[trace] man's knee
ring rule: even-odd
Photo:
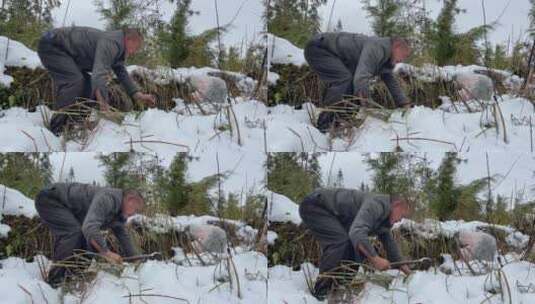
[[[310,220],[311,214],[311,209],[313,206],[315,202],[315,200],[310,198],[310,196],[307,196],[301,203],[298,208],[299,214],[301,218],[306,225],[309,220]]]
[[[50,204],[49,203],[51,199],[52,199],[48,190],[46,189],[45,189],[40,191],[37,195],[35,199],[35,207],[38,213],[41,217],[43,217],[42,215]]]

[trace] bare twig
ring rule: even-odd
[[[26,135],[26,136],[32,140],[34,146],[35,152],[39,152],[39,150],[35,140],[32,136],[25,131],[23,130],[21,130],[22,133]]]
[[[185,302],[188,303],[190,303],[187,299],[170,296],[166,295],[154,294],[131,294],[123,296],[123,298],[142,297],[156,297],[167,298]]]

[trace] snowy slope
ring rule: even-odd
[[[0,36],[0,86],[5,86],[9,87],[14,78],[8,75],[4,75],[5,67],[25,67],[33,69],[38,67],[42,67],[41,62],[37,54],[18,41],[12,40],[4,36]]]
[[[289,222],[299,225],[302,221],[300,217],[298,209],[298,205],[285,196],[271,191],[268,195],[268,220],[271,222],[278,222],[282,223]]]
[[[467,274],[456,274],[448,275],[433,269],[426,271],[418,271],[412,274],[407,280],[397,271],[387,271],[394,279],[388,289],[368,282],[364,289],[353,303],[379,304],[402,303],[415,304],[419,303],[432,304],[470,304],[491,303],[496,304],[501,303],[529,304],[535,302],[535,293],[533,289],[535,282],[535,273],[533,269],[535,264],[509,259],[509,263],[502,269],[502,285],[506,286],[505,279],[510,287],[510,292],[506,290],[502,301],[501,295],[489,292],[500,286],[499,280],[494,273],[474,276]],[[297,304],[326,303],[328,301],[320,302],[312,297],[305,282],[305,274],[311,274],[311,278],[315,279],[317,275],[317,269],[306,263],[300,271],[293,271],[285,266],[276,266],[269,269],[269,303],[293,303]]]
[[[0,184],[0,238],[7,237],[8,232],[12,229],[8,225],[1,223],[3,215],[24,216],[32,218],[36,216],[37,214],[33,200],[28,198],[18,191],[7,187]]]
[[[291,64],[299,66],[307,64],[304,55],[303,50],[299,48],[287,40],[268,33],[267,35],[268,47],[268,58],[271,64]]]
[[[147,303],[158,304],[183,302],[203,304],[220,303],[234,303],[255,304],[266,303],[267,259],[261,254],[254,252],[238,252],[233,258],[240,285],[240,297],[238,293],[235,274],[232,275],[233,287],[230,287],[227,270],[224,265],[190,266],[182,266],[163,261],[149,261],[138,266],[131,265],[126,267],[119,276],[101,270],[84,295],[85,299],[82,303]],[[75,293],[68,293],[64,295],[61,289],[54,290],[47,284],[42,279],[37,262],[28,263],[18,258],[8,258],[0,262],[4,266],[0,270],[0,303],[46,303],[50,304],[69,303],[80,303],[82,295]],[[45,265],[49,264],[44,257],[37,257]],[[177,297],[186,301],[177,301]]]
[[[187,228],[191,226],[202,225],[212,225],[221,222],[225,223],[232,227],[236,228],[236,232],[242,241],[249,243],[254,241],[257,235],[258,230],[240,221],[225,219],[207,215],[199,216],[177,216],[173,217],[163,214],[157,214],[150,217],[139,215],[132,216],[128,221],[147,228],[147,229],[156,233],[164,233],[172,231],[183,232]]]

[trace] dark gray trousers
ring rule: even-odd
[[[343,270],[336,270],[345,262],[351,262],[362,263],[363,257],[357,253],[350,240],[348,235],[348,231],[351,223],[345,223],[329,211],[323,207],[317,195],[310,195],[300,204],[299,211],[301,217],[305,225],[319,242],[322,250],[319,267],[320,274],[327,272],[343,272]]]
[[[54,238],[53,257],[53,262],[69,260],[71,259],[76,249],[86,250],[90,249],[85,239],[81,230],[81,223],[69,209],[61,203],[54,191],[50,189],[45,189],[38,194],[35,201],[35,205],[38,213],[41,219],[50,230]],[[66,268],[62,267],[53,267],[49,272],[48,279],[49,283],[59,283],[65,275]]]
[[[78,66],[75,61],[61,46],[54,42],[53,33],[47,32],[41,38],[38,45],[38,54],[42,63],[48,71],[53,81],[54,85],[55,99],[54,110],[58,111],[65,109],[70,106],[74,105],[79,98],[89,98],[93,99],[91,85],[91,78],[89,74],[82,71]],[[51,130],[57,135],[61,132],[69,117],[64,114],[55,114],[51,121]]]
[[[322,38],[318,37],[310,41],[305,48],[304,52],[305,58],[312,70],[317,73],[320,79],[326,85],[326,90],[324,93],[322,103],[327,106],[335,104],[343,100],[345,95],[353,95],[353,72],[343,62],[339,57],[322,47]]]

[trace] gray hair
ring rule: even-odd
[[[134,38],[138,39],[142,41],[144,40],[144,37],[140,29],[138,28],[124,28],[123,30],[124,36],[130,38]]]

